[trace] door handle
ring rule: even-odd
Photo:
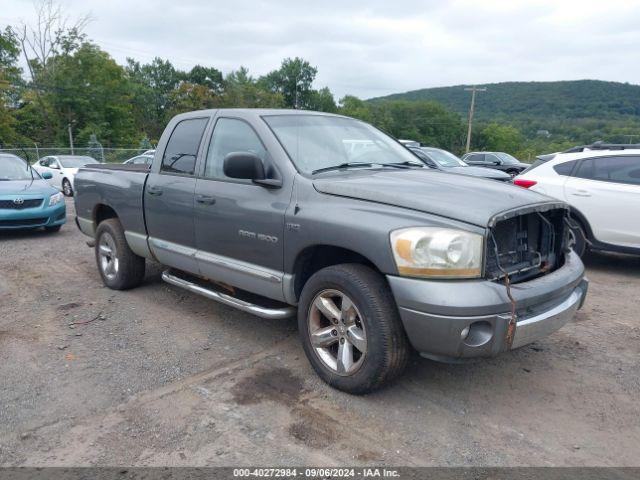
[[[152,195],[157,196],[162,195],[163,192],[162,189],[155,187],[147,187],[147,189],[146,190],[149,195]]]
[[[591,195],[588,191],[584,190],[579,190],[575,192],[570,193],[575,196],[586,197],[590,197]]]
[[[201,204],[210,205],[215,204],[216,200],[214,197],[205,195],[197,195],[196,198],[196,202],[200,203]]]

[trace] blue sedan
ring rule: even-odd
[[[24,160],[14,155],[8,154],[0,154],[0,230],[44,227],[48,231],[57,232],[66,221],[66,208],[63,194],[51,186],[45,181],[52,174],[46,173],[41,176]]]

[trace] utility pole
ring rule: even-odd
[[[472,93],[470,106],[468,118],[468,127],[466,143],[466,148],[465,153],[468,153],[470,149],[471,136],[472,130],[472,122],[474,113],[476,92],[482,92],[486,91],[486,88],[477,88],[475,85],[470,88],[465,88],[465,91],[471,91]]]
[[[74,147],[73,140],[72,127],[72,123],[68,123],[68,128],[69,142],[71,151],[71,155],[74,155]]]

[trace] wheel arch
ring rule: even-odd
[[[583,213],[574,207],[570,205],[570,217],[579,222],[580,226],[582,227],[589,242],[593,242],[595,239],[592,229],[589,222]]]
[[[295,299],[299,299],[304,286],[311,276],[321,269],[334,265],[349,263],[358,263],[369,267],[377,272],[382,273],[376,264],[364,255],[352,249],[328,244],[317,244],[305,248],[298,253],[293,264],[292,274],[294,279],[292,287]]]
[[[94,229],[103,221],[110,218],[119,218],[119,216],[113,207],[105,203],[99,203],[94,206],[93,215]]]

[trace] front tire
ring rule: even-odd
[[[64,178],[62,182],[62,190],[64,195],[68,197],[72,197],[74,193],[72,188],[71,183],[67,178]]]
[[[55,226],[51,226],[45,227],[45,231],[49,233],[54,233],[59,232],[62,226],[63,225],[57,225]]]
[[[334,388],[353,394],[364,394],[380,388],[401,374],[409,360],[410,348],[393,297],[384,277],[370,268],[359,264],[343,264],[325,268],[314,274],[306,283],[301,294],[298,313],[298,326],[305,354],[319,377]]]
[[[95,253],[98,269],[105,285],[113,290],[124,290],[136,287],[142,283],[145,273],[145,259],[135,254],[130,248],[126,240],[122,226],[117,218],[111,218],[100,223],[96,231]]]

